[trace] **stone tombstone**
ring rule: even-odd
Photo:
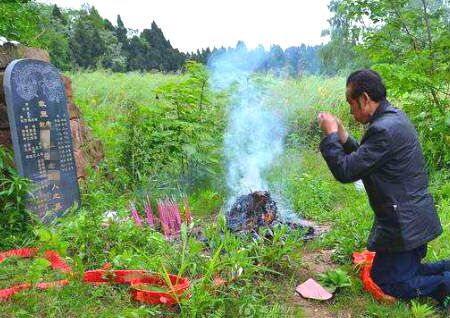
[[[10,63],[5,72],[4,81],[5,97],[16,163],[19,174],[32,180],[33,184],[31,193],[27,203],[27,207],[47,223],[62,215],[68,209],[74,206],[80,207],[80,195],[72,146],[70,124],[64,85],[61,79],[59,71],[52,65],[46,62],[32,59],[20,59]]]

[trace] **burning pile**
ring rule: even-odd
[[[277,211],[276,202],[271,199],[269,192],[265,191],[258,191],[249,194],[240,196],[233,205],[227,216],[227,224],[231,231],[236,232],[248,232],[257,231],[262,226],[270,226],[277,216]]]
[[[305,240],[314,238],[320,233],[319,229],[315,227],[313,223],[301,219],[288,221],[282,220],[281,215],[278,210],[276,202],[271,197],[269,191],[257,191],[249,194],[240,196],[232,206],[227,216],[227,223],[229,228],[232,232],[243,233],[255,233],[257,234],[260,227],[267,227],[272,228],[277,225],[284,224],[288,225],[293,230],[299,230],[303,231]]]

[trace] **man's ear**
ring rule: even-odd
[[[367,93],[366,92],[362,92],[364,93],[360,96],[361,105],[363,105],[363,107],[367,107],[369,103],[371,100],[371,99]]]

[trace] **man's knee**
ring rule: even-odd
[[[443,273],[443,272],[450,271],[450,261],[439,261],[441,262],[429,263],[424,263],[420,265],[419,269],[417,274],[423,276],[435,275],[439,275]]]
[[[434,298],[441,303],[443,302],[446,297],[450,295],[450,271],[447,271],[442,273],[443,279],[442,281],[433,293],[432,296]]]

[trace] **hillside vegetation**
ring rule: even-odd
[[[127,29],[119,16],[115,25],[104,19],[94,7],[85,4],[79,11],[41,4],[32,0],[13,0],[0,2],[0,36],[49,50],[53,63],[73,79],[74,98],[94,136],[102,141],[105,158],[81,183],[82,205],[79,211],[71,211],[52,225],[44,225],[26,210],[24,200],[31,184],[16,173],[11,151],[0,147],[0,250],[36,245],[41,251],[56,249],[74,269],[69,285],[61,289],[23,291],[8,301],[0,303],[0,317],[300,317],[310,315],[329,317],[446,317],[430,299],[386,305],[378,303],[364,291],[356,270],[351,263],[351,252],[364,249],[373,218],[365,193],[357,190],[353,184],[343,185],[335,181],[317,149],[321,136],[316,118],[319,111],[328,111],[339,117],[355,137],[360,138],[365,130],[351,118],[345,98],[345,79],[352,70],[371,67],[383,76],[391,103],[405,111],[417,129],[430,175],[430,186],[445,232],[429,246],[427,260],[449,259],[450,184],[450,8],[448,0],[382,0],[376,1],[330,0],[329,42],[319,47],[298,46],[284,50],[275,44],[266,52],[263,47],[249,48],[240,40],[234,48],[201,49],[194,53],[183,53],[173,47],[155,22],[141,32]],[[281,118],[286,132],[283,151],[263,174],[271,186],[277,189],[293,212],[327,227],[329,231],[313,241],[304,243],[300,234],[279,227],[271,240],[234,235],[227,229],[223,212],[229,192],[226,181],[225,133],[235,96],[245,93],[249,86],[230,85],[222,90],[211,90],[211,60],[223,53],[253,57],[260,62],[244,80],[264,92],[264,105]],[[100,268],[110,262],[113,269],[144,269],[162,274],[175,273],[191,279],[190,299],[173,308],[162,306],[144,306],[132,301],[127,287],[106,285],[92,286],[80,282],[83,271]],[[183,228],[180,241],[170,242],[159,232],[148,227],[136,227],[127,206],[130,201],[137,202],[139,211],[148,194],[154,211],[159,199],[189,200],[195,225]],[[11,259],[0,264],[0,288],[29,280],[34,283],[55,278],[46,260],[40,257],[33,260]],[[340,288],[333,299],[325,303],[304,302],[294,293],[295,287],[311,276]],[[104,226],[104,214],[113,211],[120,221]],[[257,63],[251,59],[236,58],[236,62],[246,66]],[[199,240],[198,228],[205,238]]]
[[[98,170],[92,170],[82,188],[82,209],[77,213],[71,213],[52,226],[34,224],[26,232],[2,231],[2,249],[20,246],[37,246],[43,250],[51,248],[60,251],[77,272],[98,268],[111,261],[114,268],[143,268],[153,271],[179,273],[192,279],[191,299],[182,303],[178,312],[162,307],[140,306],[130,300],[127,287],[82,285],[78,275],[72,276],[70,285],[60,290],[27,291],[2,304],[2,315],[53,317],[65,316],[136,317],[140,316],[232,317],[239,316],[258,317],[301,316],[304,309],[293,300],[295,286],[311,276],[318,278],[317,273],[304,271],[310,265],[302,261],[302,253],[325,249],[332,249],[332,260],[351,276],[352,286],[339,292],[327,310],[337,313],[347,312],[357,317],[411,317],[413,310],[427,309],[428,304],[416,304],[410,309],[407,303],[392,306],[380,305],[365,293],[351,265],[351,251],[363,249],[373,218],[365,194],[357,191],[353,185],[342,185],[334,181],[317,149],[320,136],[316,122],[317,111],[329,110],[341,117],[357,137],[364,131],[350,117],[343,93],[344,78],[306,77],[300,80],[289,80],[266,76],[259,78],[273,93],[272,107],[283,113],[288,130],[285,151],[266,174],[271,184],[283,184],[283,193],[296,213],[331,227],[331,231],[315,241],[305,245],[298,234],[279,228],[273,240],[254,240],[228,233],[221,211],[227,193],[223,173],[222,142],[228,96],[227,92],[213,93],[204,84],[209,76],[202,65],[190,64],[186,74],[178,76],[133,73],[117,74],[105,72],[73,73],[74,96],[95,136],[101,140],[105,149],[105,158]],[[180,243],[168,243],[162,234],[150,229],[136,227],[131,220],[104,228],[101,221],[106,210],[116,210],[120,217],[128,217],[127,201],[142,199],[149,192],[154,201],[165,196],[188,197],[192,207],[195,223],[200,225],[209,243],[198,241],[187,228]],[[444,227],[449,225],[450,197],[448,173],[432,171],[432,189]],[[450,237],[446,232],[432,244],[428,257],[432,260],[448,257],[450,251],[445,243]],[[21,222],[17,214],[10,214],[11,230]],[[12,193],[20,197],[19,183],[11,183]],[[48,277],[47,270],[38,268],[38,276]],[[217,276],[231,282],[224,285],[217,284]],[[27,276],[19,271],[15,279],[19,281]],[[241,268],[243,275],[231,280]],[[398,107],[403,105],[402,100],[395,100]]]

